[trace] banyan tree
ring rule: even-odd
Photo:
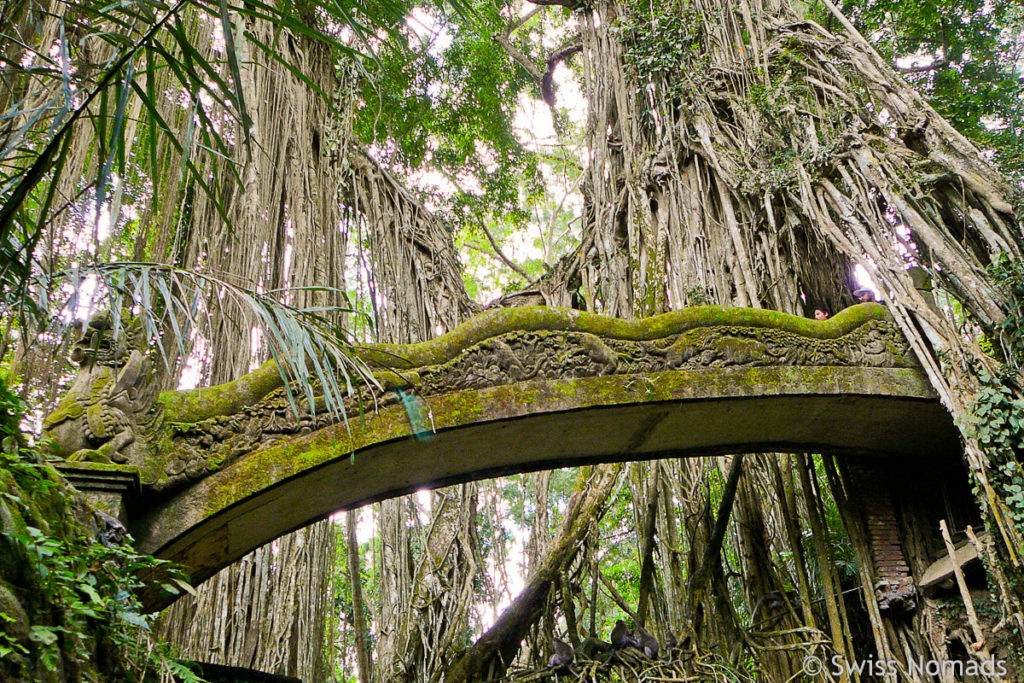
[[[0,289],[10,301],[45,309],[40,282],[81,278],[78,268],[120,262],[125,273],[168,266],[204,274],[203,287],[187,291],[182,277],[160,290],[129,294],[149,315],[164,363],[155,364],[164,386],[234,380],[273,351],[258,311],[231,304],[230,288],[322,313],[320,321],[354,341],[417,342],[443,334],[485,308],[478,283],[467,288],[457,247],[478,250],[524,291],[496,298],[493,307],[527,301],[637,319],[700,304],[764,308],[799,315],[851,305],[857,266],[865,268],[963,438],[964,462],[939,463],[929,475],[962,526],[976,525],[995,613],[969,637],[945,638],[959,624],[932,601],[907,599],[907,586],[882,587],[859,494],[881,475],[825,455],[765,454],[596,466],[576,471],[559,521],[551,472],[523,478],[533,496],[522,589],[486,630],[473,623],[479,603],[498,594],[494,565],[506,561],[495,491],[474,483],[432,492],[427,523],[414,499],[389,500],[374,509],[373,591],[363,596],[355,513],[346,517],[345,558],[335,557],[333,522],[323,523],[245,558],[165,614],[160,632],[192,656],[324,680],[331,568],[344,563],[359,680],[460,681],[508,675],[511,667],[543,667],[552,637],[561,632],[580,651],[617,609],[642,626],[679,636],[700,656],[664,676],[742,670],[744,660],[767,681],[799,676],[798,656],[824,645],[850,660],[869,655],[888,662],[975,656],[961,646],[1009,653],[1024,631],[1024,452],[1022,190],[998,171],[993,154],[953,127],[904,76],[955,63],[948,34],[935,44],[932,64],[902,69],[852,23],[874,3],[788,0],[542,0],[504,3],[302,5],[152,3],[137,24],[120,6],[16,2],[0,19],[5,88],[0,93],[3,190]],[[545,221],[566,223],[560,238],[545,238],[543,263],[524,264],[508,256],[495,227],[550,190],[537,167],[557,164],[570,179]],[[625,495],[637,587],[632,605],[601,570],[611,547],[599,526]],[[521,96],[544,100],[551,110],[558,152],[529,150],[515,137],[513,119]],[[67,346],[4,313],[22,335],[14,366],[27,377],[56,368]],[[944,539],[895,501],[884,502],[915,575],[931,561],[926,547]],[[53,400],[61,379],[56,371],[23,390],[41,405]],[[833,540],[838,532],[852,545],[853,577],[842,574]],[[422,191],[423,172],[437,172],[456,188],[448,193]],[[1005,12],[1002,2],[974,4],[963,12]],[[558,73],[569,73],[583,96],[576,102]],[[766,596],[786,615],[764,620]],[[150,280],[128,274],[117,282],[126,289]],[[984,125],[1011,129],[1016,123],[995,117]],[[174,311],[205,328],[183,327]]]

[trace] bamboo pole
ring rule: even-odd
[[[961,568],[956,556],[956,551],[951,539],[945,519],[941,519],[939,523],[940,530],[951,562],[953,572],[966,610],[967,616],[975,638],[972,648],[977,652],[982,650],[985,646],[985,637],[981,628],[974,605]]]

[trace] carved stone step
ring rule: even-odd
[[[90,505],[118,520],[123,524],[127,524],[127,504],[141,493],[139,473],[137,468],[128,466],[119,466],[91,463],[60,463],[55,466],[63,477],[78,490],[83,493]]]

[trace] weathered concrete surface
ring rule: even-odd
[[[357,383],[345,402],[347,415],[359,414],[368,406],[385,407],[420,397],[447,395],[460,399],[444,403],[445,412],[461,413],[477,399],[469,393],[536,380],[563,380],[562,391],[570,391],[571,381],[591,377],[650,375],[666,371],[686,371],[691,381],[716,381],[718,374],[693,374],[702,369],[775,366],[794,367],[918,368],[908,343],[879,304],[861,304],[821,323],[773,311],[703,307],[681,310],[638,321],[618,320],[567,309],[530,308],[486,312],[440,338],[413,345],[371,345],[352,350],[373,377],[369,383]],[[229,384],[190,391],[163,392],[149,411],[141,411],[135,443],[146,443],[148,451],[139,468],[143,488],[157,497],[183,489],[277,443],[334,426],[341,416],[326,410],[322,399],[314,412],[306,400],[292,400],[272,363]],[[88,446],[72,457],[99,455],[100,438],[87,437]],[[65,425],[68,430],[87,427],[79,420]],[[305,389],[293,385],[290,392],[301,394]]]
[[[952,559],[948,554],[940,557],[928,567],[918,582],[922,590],[928,590],[954,578],[954,567]],[[969,563],[979,559],[977,547],[968,539],[955,548],[956,564],[962,569]],[[978,535],[978,540],[984,544],[987,540],[987,532],[983,532]]]
[[[417,439],[405,407],[399,403],[308,434],[283,440],[248,455],[162,502],[152,504],[130,527],[141,550],[184,564],[196,583],[277,536],[338,511],[424,488],[512,473],[588,463],[725,453],[772,451],[938,457],[959,451],[958,433],[919,369],[908,368],[804,367],[725,367],[563,379],[545,379],[423,397],[420,414],[436,431]]]

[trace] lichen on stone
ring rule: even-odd
[[[661,372],[735,367],[788,366],[912,367],[916,364],[907,344],[879,304],[860,304],[822,322],[768,310],[703,306],[674,311],[642,320],[621,320],[572,309],[522,307],[488,310],[441,337],[410,345],[379,344],[355,347],[352,354],[371,368],[382,391],[357,385],[345,405],[345,417],[328,412],[321,397],[310,404],[289,401],[289,388],[273,361],[228,384],[186,391],[165,391],[157,397],[146,417],[137,421],[149,454],[139,465],[143,484],[155,490],[174,489],[245,460],[243,471],[258,471],[277,452],[301,443],[308,460],[316,452],[330,452],[334,458],[342,448],[355,449],[368,438],[398,438],[391,427],[384,428],[374,417],[382,411],[402,415],[400,391],[407,397],[447,397],[438,404],[447,410],[431,419],[460,423],[465,414],[481,414],[480,390],[546,379],[546,390],[576,395],[575,380],[611,376],[661,377],[666,386],[674,384]],[[65,399],[47,421],[51,425],[88,417],[90,401]],[[80,449],[79,458],[106,461],[113,455],[101,442]],[[348,439],[314,447],[319,432],[338,429],[341,419]],[[102,384],[112,378],[102,374],[92,378],[91,392],[104,392]],[[662,392],[651,386],[647,394],[653,399]],[[600,393],[606,386],[593,382],[590,389]],[[301,394],[302,387],[294,385],[291,393]],[[522,391],[517,400],[531,399]]]

